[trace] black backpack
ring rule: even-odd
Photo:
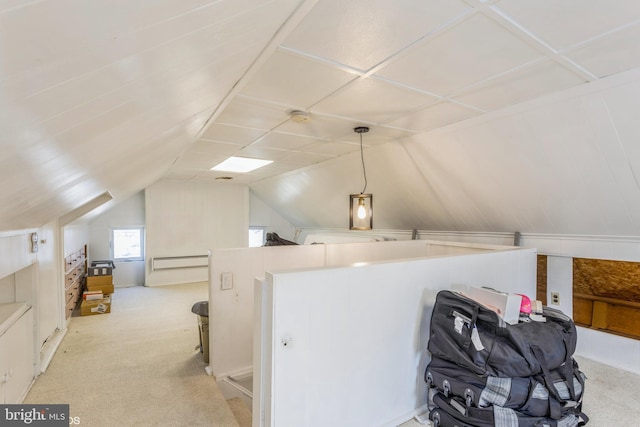
[[[566,403],[580,401],[575,386],[575,362],[572,357],[576,347],[577,335],[575,325],[571,319],[560,311],[545,307],[543,313],[547,322],[523,322],[512,325],[507,323],[495,312],[461,293],[444,290],[437,294],[431,320],[428,349],[434,357],[446,360],[480,377],[488,377],[524,378],[532,377],[545,386],[552,398],[550,412],[551,418],[558,419],[562,416],[561,409]],[[569,399],[559,393],[553,383],[559,380],[564,381],[568,387]]]
[[[581,413],[583,390],[585,377],[574,360],[574,372],[573,381],[577,400],[571,400],[568,383],[562,378],[561,371],[555,370],[550,371],[555,390],[565,402],[562,406],[549,392],[545,385],[537,377],[515,377],[511,378],[477,375],[449,361],[433,356],[425,371],[425,380],[428,386],[436,389],[446,397],[454,396],[462,399],[467,407],[488,408],[495,405],[515,410],[527,416],[552,418],[552,409],[560,407],[560,418],[570,413],[577,414]]]
[[[434,423],[435,427],[576,427],[584,425],[585,421],[579,415],[568,413],[558,420],[542,417],[527,416],[512,409],[495,406],[484,408],[467,407],[456,397],[446,397],[438,392],[433,398],[436,407],[430,411],[429,417]]]

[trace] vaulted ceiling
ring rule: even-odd
[[[593,234],[638,234],[640,230],[634,222],[640,203],[635,172],[640,166],[635,142],[640,133],[636,123],[640,58],[640,7],[635,0],[427,0],[219,0],[112,1],[104,0],[13,0],[0,3],[0,230],[35,227],[67,214],[108,191],[117,201],[161,179],[211,181],[231,176],[227,184],[243,183],[297,226],[345,228],[348,194],[362,190],[360,144],[352,128],[365,125],[372,130],[363,136],[369,188],[375,199],[375,227]],[[248,174],[213,173],[210,168],[231,155],[274,160],[272,164]],[[304,123],[291,119],[292,110],[306,113]]]

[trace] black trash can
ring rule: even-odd
[[[208,314],[208,301],[201,301],[193,304],[191,311],[198,316],[198,321],[200,340],[200,352],[203,353],[203,358],[205,363],[209,363],[209,337]]]

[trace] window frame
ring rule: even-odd
[[[144,226],[124,226],[122,227],[111,227],[110,234],[110,251],[111,259],[115,262],[120,262],[145,261],[145,233]],[[140,256],[130,257],[125,257],[117,258],[115,254],[115,242],[116,238],[115,234],[119,231],[130,231],[132,230],[139,231]]]
[[[267,232],[266,231],[266,227],[262,226],[250,226],[249,229],[248,234],[249,232],[248,242],[247,240],[248,247],[259,247],[264,246],[264,245],[266,241],[266,236]],[[250,235],[251,231],[261,231],[262,233],[262,243],[258,246],[251,246],[251,240]]]

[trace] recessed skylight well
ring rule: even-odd
[[[268,160],[258,159],[242,157],[238,157],[232,156],[227,159],[219,164],[211,168],[212,171],[219,171],[241,173],[246,173],[267,165],[274,161]]]

